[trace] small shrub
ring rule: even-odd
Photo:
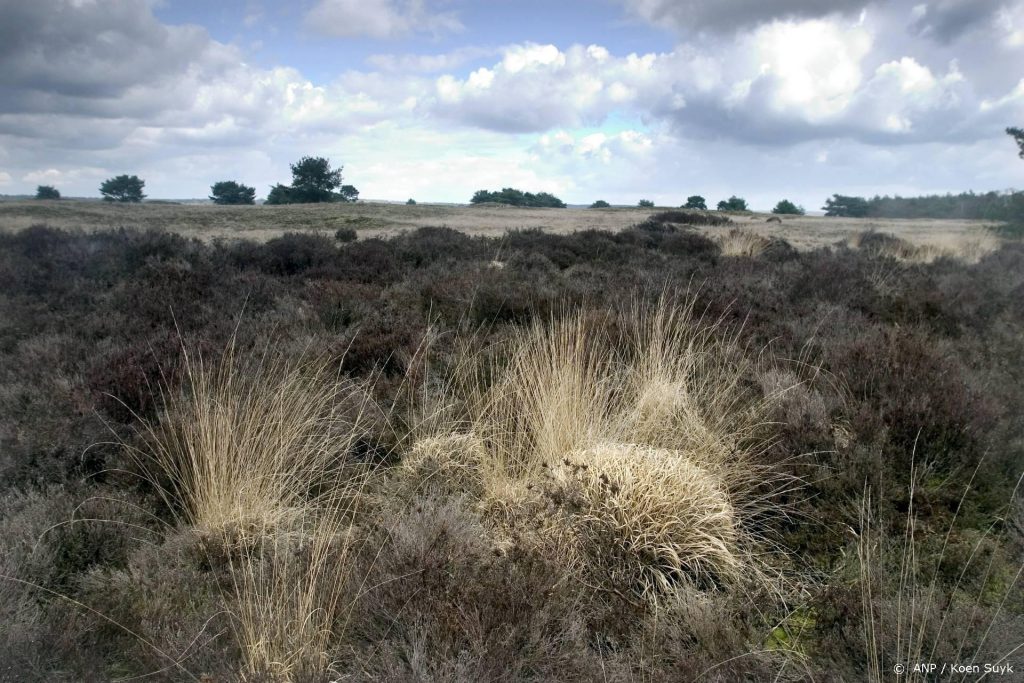
[[[606,201],[602,200],[596,200],[591,204],[589,208],[595,209],[604,208],[610,208],[611,205]]]
[[[651,200],[646,199],[642,199],[638,202],[637,206],[641,208],[653,208],[656,204]]]
[[[342,227],[337,229],[334,236],[337,241],[341,243],[347,243],[355,241],[358,237],[357,232],[353,227]]]

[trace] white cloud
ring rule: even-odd
[[[384,72],[411,73],[431,73],[455,69],[467,63],[483,57],[490,57],[500,52],[495,49],[470,46],[457,49],[447,53],[430,55],[410,54],[397,55],[393,54],[378,54],[369,56],[366,61],[371,66]]]
[[[541,135],[532,150],[535,159],[557,159],[583,165],[595,162],[605,165],[624,160],[634,161],[647,157],[653,149],[655,143],[647,133],[635,130],[627,130],[614,133],[595,132],[577,136],[565,130],[558,130],[553,133]]]
[[[0,156],[9,186],[56,183],[65,194],[94,194],[99,179],[123,172],[142,174],[152,196],[203,196],[212,180],[234,177],[259,188],[287,179],[287,164],[303,153],[323,154],[346,166],[346,178],[369,197],[465,201],[476,188],[515,185],[584,202],[597,197],[634,204],[639,195],[672,204],[690,193],[727,196],[746,187],[810,182],[808,193],[846,190],[860,174],[869,175],[875,192],[886,179],[928,189],[930,181],[914,179],[912,160],[950,148],[942,158],[960,174],[949,190],[992,177],[996,187],[1024,183],[1024,163],[994,171],[975,162],[981,140],[1004,151],[1002,127],[1024,118],[1024,83],[985,82],[992,63],[950,62],[948,49],[906,33],[911,11],[902,7],[898,23],[873,8],[862,22],[846,15],[763,21],[752,29],[692,40],[660,53],[624,54],[603,45],[513,44],[500,49],[463,48],[436,55],[379,55],[368,60],[370,71],[347,71],[320,82],[289,66],[262,68],[247,64],[241,49],[212,40],[203,29],[160,25],[143,0],[76,5],[67,0],[6,4],[0,11],[0,53],[7,68],[0,72]],[[1020,16],[1012,13],[989,43],[1002,51]],[[384,3],[386,10],[429,12],[426,3]],[[879,145],[904,142],[908,151],[880,150]],[[929,162],[929,178],[945,178],[943,170]],[[821,200],[789,196],[810,206]]]
[[[492,130],[510,132],[538,132],[560,127],[600,123],[616,108],[632,108],[646,98],[650,101],[661,96],[664,87],[672,89],[674,79],[687,77],[685,72],[669,73],[669,63],[685,68],[684,64],[665,55],[630,55],[615,58],[605,47],[574,45],[564,51],[553,45],[524,44],[506,47],[501,60],[490,67],[481,68],[461,79],[446,73],[435,81],[435,102],[429,113],[439,118]]]
[[[1017,49],[1024,47],[1024,2],[1001,7],[996,16],[996,28],[1002,35],[1002,43],[1006,48]]]
[[[5,185],[10,183],[12,178],[10,174],[4,171],[0,171],[0,185]]]
[[[1011,92],[1000,98],[991,100],[987,99],[983,100],[980,104],[981,111],[988,112],[1003,109],[1011,109],[1016,106],[1018,113],[1024,108],[1024,79],[1021,79],[1016,86]]]
[[[414,33],[429,33],[437,35],[462,31],[464,27],[454,12],[432,12],[423,0],[320,0],[305,17],[307,26],[323,34],[339,37],[367,36],[380,39],[401,37]]]
[[[30,183],[51,184],[61,182],[66,176],[66,174],[56,169],[50,169],[35,171],[25,174],[22,178],[23,181]]]
[[[784,145],[803,140],[846,137],[868,141],[970,140],[990,136],[989,123],[979,119],[981,99],[956,61],[950,62],[944,73],[908,55],[881,62],[873,49],[878,39],[871,24],[850,24],[842,20],[811,19],[800,21],[774,21],[728,39],[683,45],[668,53],[615,55],[605,47],[576,45],[562,50],[553,45],[526,44],[507,47],[501,59],[460,78],[447,73],[434,80],[432,92],[422,96],[416,112],[461,125],[508,133],[546,132],[554,129],[601,125],[613,113],[673,125],[681,135],[710,135],[768,145]],[[1012,98],[1003,102],[1006,113],[1020,105]]]
[[[774,110],[793,113],[808,121],[827,120],[845,111],[862,82],[862,63],[871,50],[872,38],[862,27],[846,28],[832,21],[810,20],[800,22],[774,22],[758,29],[748,38],[740,39],[736,52],[748,55],[753,62],[747,68],[758,71],[754,81],[768,82],[768,101]]]

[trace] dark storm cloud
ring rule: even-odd
[[[940,0],[922,4],[923,14],[913,21],[909,27],[912,32],[920,36],[929,38],[945,44],[951,43],[961,36],[990,22],[1005,3],[1000,0]]]
[[[856,13],[869,4],[872,0],[777,0],[770,2],[763,0],[716,0],[712,2],[701,0],[623,0],[624,4],[634,13],[649,21],[669,26],[683,32],[706,30],[726,31],[753,26],[776,19],[804,19],[820,17],[838,13]]]
[[[95,98],[116,98],[132,87],[158,83],[165,78],[185,71],[210,42],[206,30],[196,27],[170,27],[160,24],[152,15],[148,6],[141,1],[104,2],[57,0],[0,0],[0,86],[4,87],[4,102],[24,106],[30,92],[44,92],[50,97]]]

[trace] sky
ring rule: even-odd
[[[783,197],[816,211],[830,194],[912,194],[1024,189],[1024,165],[1004,128],[1024,125],[1024,0],[714,0],[312,0],[288,2],[241,0],[0,0],[0,194],[33,194],[38,184],[54,185],[66,196],[96,196],[102,180],[123,173],[140,175],[151,198],[204,198],[215,181],[235,180],[255,187],[262,198],[274,182],[290,183],[289,164],[306,155],[328,157],[365,199],[467,202],[475,190],[508,187],[553,193],[573,205],[603,200],[634,206],[640,198],[677,206],[696,193],[714,203],[736,193],[757,209],[769,209]]]

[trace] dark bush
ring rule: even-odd
[[[561,200],[553,195],[545,192],[537,193],[524,192],[514,188],[504,188],[500,191],[478,190],[470,200],[470,204],[493,203],[506,204],[516,206],[543,208],[566,208],[566,204]]]
[[[728,216],[723,216],[701,211],[666,211],[651,216],[647,222],[665,224],[702,225],[709,225],[714,226],[727,225],[733,222]]]
[[[277,275],[293,275],[324,267],[338,258],[338,250],[334,243],[324,235],[303,233],[286,233],[281,236],[270,240],[259,248],[254,255],[256,267],[267,273]]]
[[[356,230],[351,227],[341,227],[335,231],[335,239],[341,243],[347,243],[355,241],[358,237]]]
[[[414,267],[422,267],[439,260],[452,260],[461,261],[484,258],[488,253],[479,240],[475,239],[463,232],[445,227],[423,227],[411,232],[400,235],[394,241],[397,256]]]
[[[224,205],[250,205],[255,203],[255,189],[251,187],[232,181],[220,181],[211,186],[211,191],[210,198],[215,204]]]

